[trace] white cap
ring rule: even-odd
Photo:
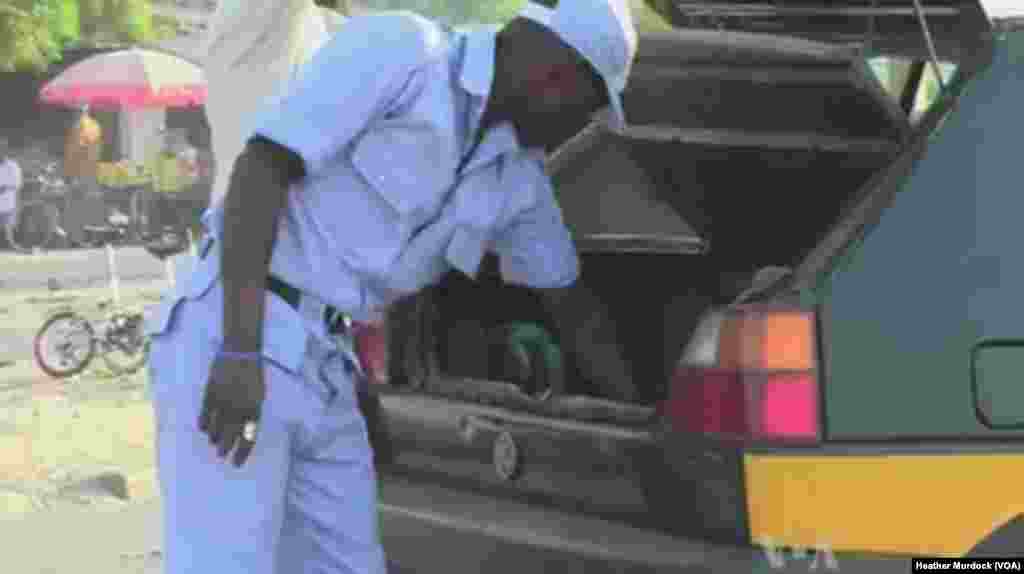
[[[532,20],[548,28],[564,42],[582,55],[602,78],[607,86],[611,115],[608,121],[615,129],[625,126],[625,117],[621,101],[621,94],[625,88],[637,49],[637,35],[629,5],[627,0],[559,0],[553,10],[529,0],[518,16]]]

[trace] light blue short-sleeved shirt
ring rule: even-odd
[[[290,190],[271,259],[270,272],[300,289],[355,315],[382,310],[394,300],[438,281],[451,268],[474,277],[486,251],[496,252],[505,281],[537,288],[565,287],[577,279],[579,261],[543,165],[543,151],[520,148],[513,126],[506,124],[489,129],[473,153],[469,155],[493,83],[496,29],[490,26],[457,33],[414,14],[394,12],[355,17],[346,22],[310,62],[297,81],[257,118],[254,132],[294,150],[305,161],[307,177]],[[214,207],[208,221],[217,235],[219,206]]]

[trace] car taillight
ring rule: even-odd
[[[713,312],[701,322],[677,367],[663,412],[673,430],[712,435],[743,440],[796,441],[816,441],[820,437],[818,378],[815,318],[813,312],[757,306],[743,306]]]
[[[371,384],[387,384],[389,380],[388,373],[386,325],[384,321],[376,322],[363,322],[353,321],[352,326],[356,352],[362,366]]]

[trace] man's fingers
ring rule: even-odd
[[[208,381],[204,389],[200,413],[197,422],[200,431],[204,433],[208,432],[210,423],[210,390],[209,392],[210,382]]]
[[[225,421],[225,425],[221,427],[221,434],[217,443],[218,456],[223,459],[241,439],[242,430],[243,424],[234,420],[229,421]]]
[[[236,467],[241,467],[246,462],[252,451],[255,445],[255,441],[249,441],[242,437],[238,444],[233,456],[233,462]]]
[[[212,407],[208,398],[209,397],[204,397],[202,408],[198,420],[199,430],[204,433],[210,433],[212,426]]]
[[[226,422],[226,417],[223,411],[217,409],[217,407],[211,406],[209,410],[209,420],[207,433],[211,444],[215,445],[219,443],[220,439],[223,434],[224,426]]]

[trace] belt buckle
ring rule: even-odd
[[[348,330],[348,324],[347,319],[344,313],[333,307],[328,307],[325,311],[325,316],[328,332],[332,334],[345,334]]]

